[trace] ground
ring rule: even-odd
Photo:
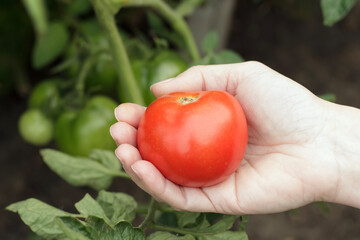
[[[347,18],[331,28],[323,26],[318,1],[269,1],[260,5],[246,0],[238,2],[234,15],[234,21],[230,33],[228,47],[240,53],[245,59],[261,61],[283,74],[293,79],[306,87],[316,94],[332,93],[336,94],[338,103],[360,108],[360,3]],[[25,143],[18,134],[17,127],[17,120],[26,107],[26,100],[13,96],[5,101],[1,99],[0,112],[1,119],[0,130],[0,150],[1,154],[0,183],[0,239],[7,240],[26,239],[30,232],[27,226],[23,224],[17,215],[3,210],[10,203],[34,197],[64,210],[75,211],[72,205],[88,192],[95,195],[95,192],[88,188],[76,188],[69,185],[51,171],[42,161],[39,155],[39,149]],[[250,240],[300,240],[325,239],[332,240],[339,239],[360,240],[360,229],[357,225],[360,221],[360,209],[331,204],[328,211],[324,211],[320,206],[312,204],[296,210],[278,214],[250,216],[247,230]],[[136,187],[130,180],[116,180],[110,190],[131,193],[137,200],[142,201],[149,199],[147,195]]]

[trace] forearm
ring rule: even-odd
[[[330,108],[330,117],[332,118],[331,123],[333,131],[330,135],[334,153],[338,169],[338,179],[337,184],[334,188],[333,194],[329,200],[331,202],[352,206],[360,209],[360,110],[355,108],[340,105],[332,104]]]

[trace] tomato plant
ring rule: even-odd
[[[134,198],[124,193],[105,191],[116,177],[129,178],[122,168],[113,151],[116,146],[109,133],[109,128],[115,121],[113,112],[117,104],[114,100],[122,102],[131,102],[148,107],[138,129],[138,144],[142,157],[151,162],[170,180],[181,185],[193,187],[211,186],[224,180],[236,170],[244,156],[247,140],[246,119],[239,103],[229,94],[219,91],[175,93],[164,96],[150,104],[155,98],[149,90],[150,85],[162,80],[174,77],[193,65],[224,64],[244,61],[241,56],[230,50],[218,49],[218,36],[216,32],[210,32],[203,38],[200,50],[185,20],[203,0],[176,1],[172,0],[70,0],[64,1],[22,0],[34,27],[35,37],[31,63],[37,76],[49,76],[62,79],[42,80],[34,89],[29,98],[29,108],[21,117],[19,123],[20,133],[25,140],[36,145],[48,144],[54,134],[58,149],[44,149],[40,151],[45,163],[66,181],[75,186],[88,186],[100,192],[95,199],[88,194],[74,205],[79,213],[71,213],[58,209],[33,198],[12,204],[6,209],[18,213],[23,221],[42,239],[190,239],[246,239],[244,216],[237,216],[216,214],[180,212],[152,199],[150,203],[138,205]],[[321,5],[326,25],[331,25],[343,18],[354,4],[356,0],[346,1],[322,0]],[[8,82],[10,72],[18,72],[18,83],[26,82],[22,72],[26,69],[20,61],[14,61],[4,53],[0,58],[7,71],[0,71],[0,95],[11,86]],[[139,12],[126,12],[129,7],[141,7]],[[139,219],[144,219],[138,226],[134,226]],[[9,32],[17,26],[9,25]],[[28,89],[19,84],[20,89]],[[10,8],[5,8],[4,15]],[[262,1],[254,1],[260,5]],[[10,44],[2,44],[7,48]]]
[[[236,170],[244,156],[247,142],[247,128],[245,115],[238,101],[231,94],[221,91],[204,91],[202,92],[179,92],[166,95],[156,100],[149,106],[140,122],[137,135],[137,142],[142,158],[151,162],[160,170],[165,177],[180,185],[191,187],[202,187],[216,184],[224,180]]]
[[[59,117],[56,123],[55,130],[55,139],[58,146],[62,151],[73,155],[86,156],[95,148],[113,150],[116,146],[111,137],[109,131],[110,126],[115,123],[114,110],[117,105],[112,99],[104,96],[95,96],[89,100],[83,109],[74,111],[72,110],[64,111]]]

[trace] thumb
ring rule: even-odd
[[[158,97],[172,92],[187,91],[193,91],[216,90],[226,90],[228,78],[229,73],[234,66],[232,63],[227,65],[216,65],[194,66],[190,68],[181,74],[174,78],[169,79],[155,84],[151,86],[151,90],[157,98]]]

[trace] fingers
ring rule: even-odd
[[[125,144],[129,144],[133,146],[136,146],[136,136],[137,130],[132,126],[127,123],[123,122],[118,122],[111,126],[110,131],[110,133],[117,145]]]
[[[136,147],[128,144],[122,144],[117,148],[115,152],[122,164],[124,169],[127,173],[138,186],[150,194],[156,199],[161,202],[165,202],[174,208],[179,210],[198,211],[216,211],[210,201],[206,196],[201,189],[193,188],[186,188],[178,186],[165,178],[154,165],[147,161],[141,160],[141,156]]]
[[[186,71],[174,78],[155,84],[150,88],[157,98],[163,95],[177,91],[190,91],[213,90],[223,90],[235,95],[238,86],[244,78],[248,78],[254,72],[260,72],[268,68],[264,65],[260,63],[251,61],[253,62],[247,62],[234,64],[214,65],[195,66],[190,68]]]
[[[121,144],[115,151],[115,153],[118,158],[122,164],[123,167],[126,172],[139,187],[146,191],[144,186],[139,178],[134,172],[131,167],[136,161],[140,161],[141,157],[139,151],[134,146],[127,144]]]
[[[144,113],[146,108],[142,106],[136,104],[130,103],[124,103],[120,105],[115,109],[115,116],[118,121],[127,123],[132,126],[136,128],[137,128],[141,118]]]

